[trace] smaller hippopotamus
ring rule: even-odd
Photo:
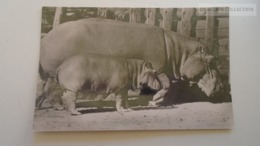
[[[116,98],[116,109],[120,112],[129,111],[128,106],[128,100],[127,93],[129,89],[133,90],[140,89],[143,87],[149,87],[154,90],[159,90],[161,86],[160,82],[157,76],[157,71],[153,67],[151,63],[142,60],[132,59],[127,59],[119,57],[88,53],[75,55],[66,59],[58,68],[56,72],[56,78],[60,85],[64,90],[62,98],[63,103],[68,111],[73,115],[77,115],[82,114],[76,110],[75,102],[78,93],[95,93],[99,94],[108,95],[115,92]]]

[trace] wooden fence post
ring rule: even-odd
[[[145,22],[146,24],[155,25],[156,23],[156,8],[147,8],[145,12],[146,19]]]
[[[191,36],[191,32],[192,28],[191,19],[195,11],[195,9],[193,8],[183,8],[182,11],[181,26],[181,34],[185,36]]]
[[[117,20],[128,22],[129,22],[129,9],[123,8],[114,8],[113,11],[114,19]]]
[[[128,17],[130,18],[129,21],[132,22],[137,23],[141,23],[142,14],[140,13],[142,12],[140,8],[130,8],[129,13],[130,16]]]
[[[214,50],[214,44],[215,28],[215,16],[217,9],[218,8],[213,9],[211,8],[207,10],[206,19],[206,36],[205,41],[206,39],[206,44],[209,49],[208,51],[212,53],[213,50],[214,52],[213,48]]]
[[[115,19],[115,16],[113,12],[108,8],[98,8],[97,12],[97,16],[102,18]]]
[[[175,11],[171,8],[164,8],[166,9],[162,9],[164,10],[160,12],[164,13],[162,15],[163,19],[160,25],[162,28],[169,30],[171,30],[173,18],[173,11]]]
[[[53,28],[60,24],[61,20],[60,17],[61,19],[62,11],[63,13],[62,7],[56,7],[54,18],[53,24]]]
[[[97,16],[99,17],[106,18],[107,16],[107,8],[98,8]]]

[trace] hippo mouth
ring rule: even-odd
[[[146,83],[141,85],[142,86],[142,90],[145,91],[155,92],[160,90],[161,89],[161,85],[159,81],[156,80],[156,81]]]
[[[216,93],[221,91],[223,85],[218,76],[218,74],[216,70],[211,70],[211,71],[203,75],[203,77],[196,83],[198,86],[202,91],[203,92],[209,97],[211,97]]]

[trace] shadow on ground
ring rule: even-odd
[[[219,92],[210,97],[207,97],[201,90],[197,85],[189,86],[189,83],[187,82],[177,82],[179,83],[171,84],[171,86],[168,93],[166,95],[164,101],[160,104],[163,106],[178,104],[194,102],[208,102],[215,103],[232,102],[231,98],[230,89],[230,85],[229,83],[225,83],[225,85],[223,89]]]

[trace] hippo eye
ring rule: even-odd
[[[145,65],[146,68],[151,69],[153,68],[151,63],[149,62],[148,61]]]

